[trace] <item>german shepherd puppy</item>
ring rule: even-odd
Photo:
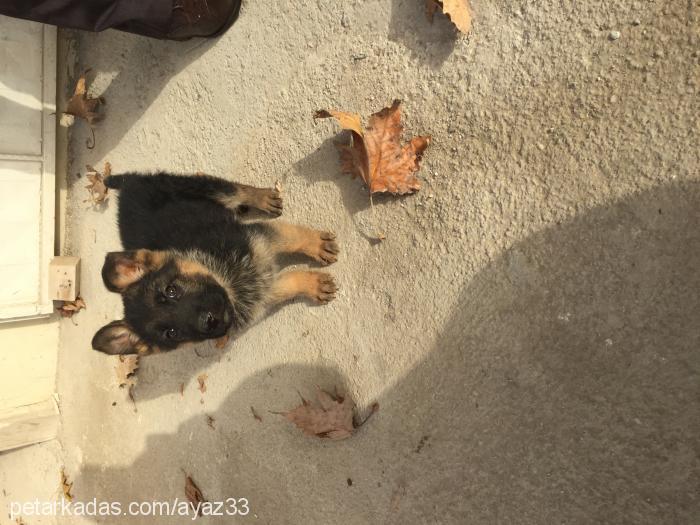
[[[339,251],[334,234],[275,221],[244,223],[239,218],[251,207],[276,217],[282,214],[282,201],[279,191],[248,186],[209,176],[188,176],[160,173],[151,175],[135,174],[111,175],[104,181],[108,188],[120,190],[118,215],[119,229],[124,251],[108,253],[101,273],[107,289],[122,294],[125,318],[110,323],[99,330],[92,340],[92,348],[110,354],[147,354],[175,349],[182,344],[220,338],[240,330],[253,321],[269,307],[302,295],[319,303],[327,303],[335,297],[336,286],[330,274],[316,271],[291,271],[280,273],[275,256],[285,253],[302,253],[325,265],[335,262]]]

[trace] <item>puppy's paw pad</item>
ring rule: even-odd
[[[338,289],[333,277],[329,274],[317,272],[313,275],[315,276],[314,288],[311,292],[312,297],[317,303],[325,304],[335,299],[335,296]]]
[[[335,242],[335,234],[328,232],[319,232],[319,241],[317,247],[312,255],[317,260],[325,264],[331,264],[337,262],[340,250],[337,242]]]

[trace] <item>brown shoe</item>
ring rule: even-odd
[[[241,0],[173,0],[173,16],[167,38],[175,40],[184,40],[194,37],[216,37],[228,30],[237,18],[240,10]]]

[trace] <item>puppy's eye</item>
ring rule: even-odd
[[[173,299],[178,297],[178,289],[176,286],[172,285],[168,285],[165,289],[164,291],[164,295],[168,298]]]
[[[174,339],[177,337],[178,333],[176,329],[174,328],[170,328],[164,331],[164,337],[168,339]]]

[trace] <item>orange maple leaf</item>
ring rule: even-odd
[[[403,194],[412,193],[420,189],[420,182],[416,176],[423,153],[432,139],[428,136],[419,136],[412,139],[408,144],[401,145],[401,136],[404,127],[401,122],[400,100],[395,100],[391,106],[371,115],[367,128],[363,130],[360,115],[332,110],[319,110],[313,117],[318,118],[335,118],[343,129],[351,131],[351,141],[350,145],[338,144],[340,155],[342,172],[361,177],[369,189],[370,193],[389,192],[395,194]]]

